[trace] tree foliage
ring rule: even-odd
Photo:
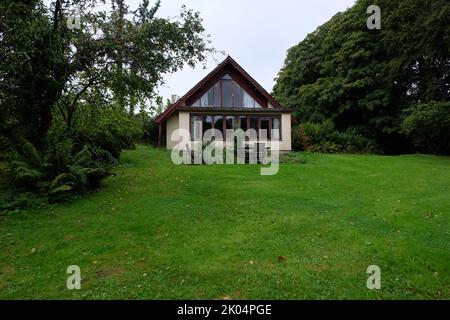
[[[331,119],[338,131],[344,131],[350,128],[370,139],[374,139],[385,152],[405,152],[406,139],[401,130],[403,111],[413,105],[429,101],[448,101],[450,93],[450,3],[445,0],[381,0],[377,1],[359,0],[355,5],[344,12],[338,14],[288,51],[284,66],[279,73],[273,94],[284,106],[295,110],[295,116],[302,122],[321,122]],[[366,21],[369,16],[366,12],[368,5],[377,4],[381,9],[382,26],[380,30],[369,30],[366,25]]]
[[[13,181],[24,188],[36,190],[52,195],[93,187],[106,174],[108,167],[118,158],[122,148],[132,147],[143,135],[144,127],[142,120],[148,121],[148,102],[156,96],[156,89],[163,81],[164,74],[178,71],[186,65],[192,66],[204,60],[207,53],[211,50],[199,14],[183,6],[178,16],[172,19],[157,17],[160,0],[151,5],[149,0],[143,0],[135,10],[130,10],[122,0],[107,2],[99,0],[46,1],[40,0],[3,0],[0,4],[0,146],[3,158],[10,162]],[[80,27],[69,28],[67,22],[77,7],[80,12]],[[140,107],[140,117],[134,114],[136,106]]]
[[[416,148],[422,152],[442,154],[450,155],[450,102],[431,102],[418,105],[406,110],[407,115],[402,124],[402,128],[406,135],[411,138]]]

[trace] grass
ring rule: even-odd
[[[120,166],[115,169],[115,175],[106,179],[103,189],[72,202],[0,217],[0,299],[48,298],[115,299],[287,299],[450,299],[450,158],[416,155],[391,157],[383,156],[301,154],[307,163],[283,163],[277,176],[260,176],[257,165],[213,166],[176,166],[171,163],[169,152],[141,146],[134,150],[123,152]],[[82,276],[82,290],[66,289],[66,268],[70,265],[80,265]],[[382,290],[368,290],[366,269],[370,264],[381,267]]]

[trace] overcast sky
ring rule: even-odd
[[[354,4],[356,0],[201,0],[163,0],[158,15],[162,17],[172,17],[179,13],[181,7],[184,3],[188,7],[200,12],[206,31],[211,37],[213,47],[220,51],[224,51],[232,57],[254,78],[268,91],[271,92],[274,84],[274,79],[282,66],[288,49],[302,40],[319,26],[327,21],[335,14],[346,9]],[[158,89],[163,98],[170,98],[171,94],[183,95],[217,65],[214,59],[210,58],[207,63],[207,70],[203,69],[201,65],[193,69],[186,67],[180,72],[165,76],[166,84]],[[139,0],[127,0],[130,7],[134,7]],[[226,56],[216,54],[216,59],[223,60]]]

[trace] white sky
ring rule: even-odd
[[[182,5],[200,12],[207,33],[211,35],[212,45],[217,51],[224,51],[231,56],[254,78],[270,93],[274,84],[274,79],[282,66],[288,49],[298,43],[319,26],[327,21],[335,14],[346,9],[354,4],[356,0],[200,0],[162,0],[158,15],[162,17],[173,17],[179,13]],[[166,84],[159,88],[159,92],[165,99],[174,94],[182,96],[217,65],[212,57],[208,59],[206,71],[200,64],[194,69],[186,66],[183,70],[165,77]],[[127,0],[131,8],[135,8],[139,0]],[[216,59],[221,61],[226,57],[216,53]]]

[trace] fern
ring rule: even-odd
[[[81,165],[85,163],[90,160],[92,156],[91,152],[87,146],[86,145],[83,149],[74,156],[73,163],[75,165]]]
[[[52,188],[49,192],[50,195],[54,195],[58,194],[67,193],[67,192],[72,190],[73,188],[72,186],[68,184],[65,184],[55,188]]]
[[[53,180],[50,185],[50,189],[64,184],[68,182],[72,182],[72,183],[76,180],[74,176],[70,174],[66,173],[62,173],[53,179]]]
[[[17,182],[22,183],[32,183],[34,184],[38,182],[44,175],[43,173],[35,169],[31,169],[24,166],[21,166],[15,169],[15,178]]]
[[[42,164],[42,160],[37,149],[35,147],[31,142],[24,140],[24,142],[21,149],[25,159],[26,159],[27,163],[36,168],[40,168]]]

